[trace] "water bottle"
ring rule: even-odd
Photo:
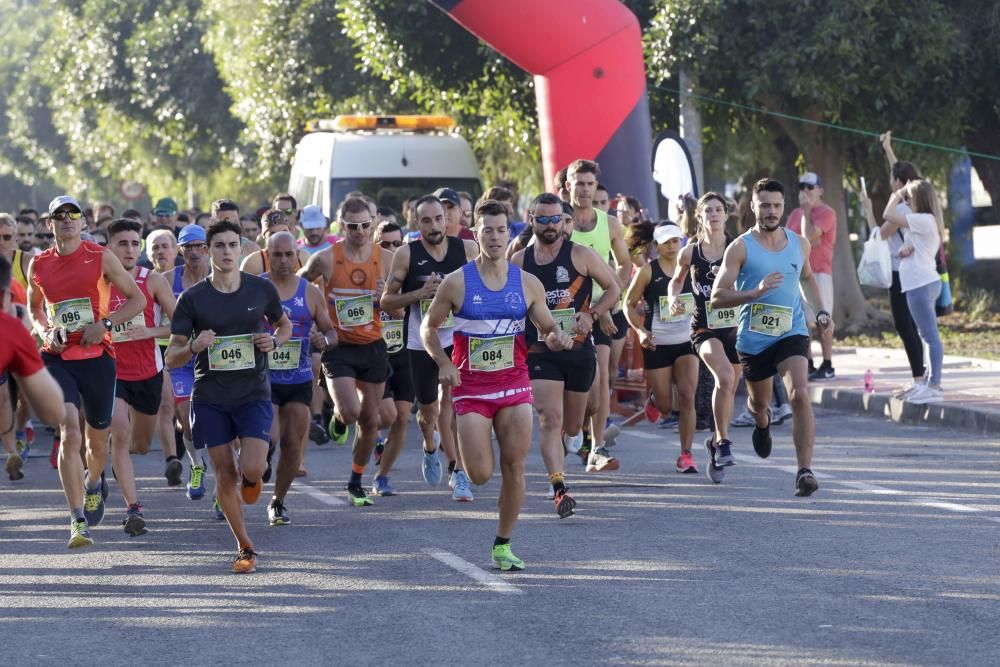
[[[864,375],[864,392],[867,394],[872,394],[874,391],[874,387],[873,374],[871,369],[867,369]]]

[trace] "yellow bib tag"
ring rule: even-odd
[[[427,311],[432,303],[432,299],[424,299],[419,302],[421,317],[421,321],[426,315]],[[450,312],[442,323],[439,328],[453,328],[455,325],[454,314]]]
[[[234,371],[251,369],[255,367],[255,350],[252,335],[229,336],[216,338],[215,342],[209,349],[209,369],[213,371]]]
[[[373,304],[371,295],[360,295],[352,297],[335,298],[335,308],[339,325],[346,328],[366,325],[373,321]]]
[[[735,327],[738,323],[738,309],[735,307],[730,307],[717,309],[713,309],[710,304],[706,302],[706,311],[708,326],[709,329],[722,329]]]
[[[387,348],[387,353],[394,354],[400,351],[403,347],[403,338],[404,324],[403,320],[391,320],[382,320],[381,325],[382,336]]]
[[[660,320],[666,322],[676,322],[684,320],[688,318],[694,313],[695,307],[694,295],[691,293],[684,293],[677,296],[676,299],[683,307],[683,312],[678,315],[671,315],[670,305],[675,300],[668,296],[660,296],[659,301]]]
[[[470,368],[475,371],[492,372],[513,368],[514,363],[514,335],[489,338],[469,337],[469,352]]]
[[[790,331],[792,327],[793,308],[763,303],[752,303],[749,329],[753,332],[771,336],[780,336]]]
[[[126,322],[115,325],[112,330],[112,341],[115,343],[121,343],[129,341],[128,333],[135,327],[145,326],[145,320],[143,312]]]
[[[291,338],[282,345],[271,352],[269,360],[270,364],[270,370],[285,371],[289,371],[298,370],[301,357],[301,338]]]
[[[50,318],[54,325],[64,327],[67,331],[72,332],[81,330],[86,326],[95,322],[90,298],[78,298],[61,301],[50,306]]]

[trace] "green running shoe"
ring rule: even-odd
[[[93,545],[93,540],[90,535],[88,523],[84,520],[71,521],[71,536],[68,542],[67,547],[71,549],[85,547]]]
[[[342,445],[346,443],[349,427],[332,416],[328,424],[328,431],[334,443],[338,445]]]
[[[510,543],[501,545],[494,545],[492,551],[492,562],[493,568],[505,571],[521,571],[525,569],[525,563],[512,553]]]
[[[369,506],[374,504],[372,500],[361,486],[354,486],[348,485],[346,488],[349,501],[354,507],[360,507]]]

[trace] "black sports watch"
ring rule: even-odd
[[[107,330],[107,331],[111,331],[112,330],[114,325],[113,325],[112,321],[108,318],[102,318],[101,322]]]

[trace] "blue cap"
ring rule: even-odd
[[[189,243],[198,242],[207,243],[207,238],[205,230],[200,226],[196,224],[189,224],[182,228],[178,238],[178,245],[184,245]]]
[[[326,217],[323,215],[322,210],[319,205],[308,205],[302,209],[299,222],[304,229],[314,229],[325,228],[327,225]]]
[[[76,208],[78,212],[83,212],[82,206],[79,203],[76,198],[68,195],[62,195],[53,199],[49,204],[48,211],[50,215],[56,212],[61,206],[70,205]]]

